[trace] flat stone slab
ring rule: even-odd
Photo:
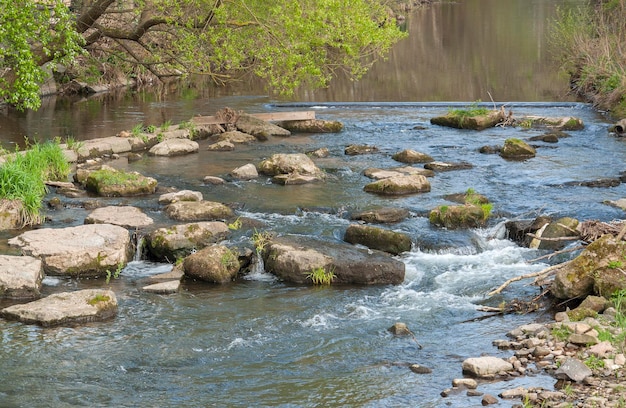
[[[110,290],[96,289],[79,290],[81,291],[58,293],[30,303],[11,306],[0,311],[2,317],[30,324],[37,324],[45,327],[63,325],[70,326],[83,323],[106,320],[117,315],[117,300],[114,292]]]
[[[507,361],[501,358],[490,356],[486,356],[484,357],[469,358],[462,362],[463,373],[476,377],[487,378],[495,376],[501,373],[513,370],[513,365]]]
[[[173,280],[169,281],[153,284],[142,287],[142,290],[146,292],[161,294],[170,294],[178,292],[181,283],[180,280]]]
[[[114,136],[105,138],[84,141],[77,151],[78,159],[85,159],[93,157],[98,157],[103,155],[117,153],[115,154],[130,152],[132,148],[131,144],[127,138]]]
[[[20,235],[9,240],[9,245],[21,248],[22,252],[27,255],[39,258],[43,261],[44,273],[52,275],[87,276],[96,276],[103,275],[108,270],[116,270],[120,264],[125,266],[130,258],[132,252],[129,232],[125,228],[109,224],[90,224],[80,226],[64,228],[49,228],[27,231]]]
[[[148,153],[151,155],[160,156],[172,156],[189,154],[198,152],[199,146],[197,142],[187,139],[182,139],[172,138],[159,143],[151,148]]]
[[[138,229],[146,227],[153,224],[154,222],[152,218],[146,215],[138,208],[130,206],[109,206],[98,208],[90,213],[85,219],[84,224],[108,224],[117,225],[125,228],[134,229]]]
[[[202,201],[203,197],[202,193],[198,191],[186,190],[181,190],[174,192],[163,194],[158,199],[159,204],[169,204],[180,201]]]
[[[0,255],[0,297],[15,298],[36,298],[40,296],[40,292],[43,276],[43,268],[41,260],[28,256],[20,256]]]

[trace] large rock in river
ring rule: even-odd
[[[308,156],[304,154],[299,153],[297,154],[274,154],[269,158],[260,162],[258,166],[258,171],[263,174],[273,176],[281,174],[285,174],[298,173],[298,174],[315,176],[321,178],[322,172]]]
[[[159,143],[151,148],[148,153],[155,156],[176,156],[189,154],[198,152],[199,148],[199,144],[197,142],[187,139],[173,138],[171,139],[167,139]]]
[[[557,269],[553,283],[550,289],[552,294],[557,298],[562,299],[582,298],[594,293],[608,298],[617,290],[626,289],[626,275],[623,271],[625,262],[624,255],[626,251],[626,241],[617,241],[614,236],[607,234],[588,245],[582,253],[571,261],[562,265]]]
[[[73,325],[96,321],[100,321],[114,317],[117,313],[117,301],[114,291],[99,289],[87,289],[73,292],[57,293],[30,303],[11,306],[1,310],[0,315],[7,319],[17,320],[26,323],[44,326]]]
[[[158,260],[173,262],[209,245],[220,241],[226,238],[230,233],[228,226],[223,222],[217,221],[212,222],[202,222],[177,225],[167,228],[160,228],[153,231],[145,236],[146,246],[151,255]]]
[[[493,127],[505,119],[505,114],[503,110],[493,110],[485,113],[472,116],[452,112],[446,115],[432,118],[430,122],[435,125],[464,129],[481,130],[488,128]],[[469,109],[467,113],[471,112]]]
[[[519,139],[513,138],[509,138],[505,140],[504,146],[501,148],[500,154],[503,158],[512,159],[525,159],[533,157],[536,155],[536,150],[531,146],[525,142]]]
[[[43,276],[43,268],[41,260],[28,256],[20,256],[0,255],[0,297],[17,298],[36,298],[40,296],[40,292]]]
[[[213,283],[223,284],[232,281],[237,275],[240,269],[239,256],[236,250],[233,250],[222,245],[212,245],[194,253],[185,258],[183,265],[185,275],[192,278]]]
[[[384,195],[405,195],[425,192],[429,192],[431,188],[429,181],[422,175],[407,175],[405,176],[395,176],[379,180],[368,184],[364,187],[364,191]]]
[[[284,121],[277,123],[277,125],[292,132],[303,133],[336,133],[342,131],[343,125],[341,122],[335,121],[316,119],[310,119],[308,120],[300,120]]]
[[[110,224],[119,226],[130,229],[138,229],[146,227],[153,224],[153,219],[148,216],[139,208],[131,206],[108,206],[95,209],[85,218],[84,223],[87,224]]]
[[[412,243],[410,237],[406,234],[372,226],[357,224],[351,224],[347,229],[344,238],[345,241],[352,244],[360,244],[372,249],[376,249],[396,255],[411,250]]]
[[[9,244],[20,248],[25,255],[36,257],[42,260],[45,274],[53,275],[86,276],[97,276],[104,275],[107,270],[114,270],[120,266],[125,266],[131,258],[132,252],[129,232],[125,228],[108,224],[90,224],[80,226],[54,229],[49,228],[27,231],[20,235],[9,240]]]
[[[286,137],[291,135],[291,132],[288,130],[245,113],[241,113],[234,124],[239,131],[250,134],[261,140],[265,140],[270,136],[281,136]]]
[[[165,213],[172,219],[180,221],[204,221],[223,220],[228,219],[234,216],[233,210],[229,207],[221,203],[202,200],[204,201],[181,201],[170,204],[164,208]]]
[[[154,193],[158,184],[156,179],[144,176],[136,172],[125,172],[103,166],[101,169],[89,172],[86,178],[85,183],[86,189],[101,196],[110,197],[123,197],[150,194]]]
[[[348,244],[331,242],[300,236],[290,235],[272,239],[263,252],[263,257],[266,270],[271,273],[288,282],[303,284],[312,283],[308,276],[315,269],[322,268],[333,273],[335,277],[332,283],[363,284],[369,285],[378,284],[399,284],[403,282],[405,273],[405,264],[382,252],[361,249]]]

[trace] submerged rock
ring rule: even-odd
[[[409,212],[407,209],[401,208],[384,207],[384,208],[375,209],[354,213],[351,217],[352,220],[360,220],[369,223],[396,223],[405,219],[409,216]]]
[[[375,146],[365,145],[350,145],[345,148],[344,153],[351,156],[357,155],[361,155],[377,153],[379,152],[379,148]]]
[[[298,120],[277,122],[277,125],[292,132],[301,133],[337,133],[343,130],[343,125],[341,122],[335,121],[315,119],[311,119],[307,120]]]
[[[357,224],[351,224],[347,229],[343,240],[352,244],[360,244],[372,249],[376,249],[396,255],[411,250],[412,243],[410,237],[406,234],[372,226]]]
[[[7,319],[17,320],[24,323],[41,325],[46,327],[50,326],[67,325],[73,326],[77,324],[104,320],[114,317],[117,313],[117,301],[114,291],[98,289],[86,289],[81,291],[59,293],[51,295],[45,298],[29,303],[11,306],[1,310],[0,315]]]

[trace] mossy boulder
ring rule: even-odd
[[[430,155],[413,150],[409,149],[404,150],[394,154],[391,158],[399,162],[410,164],[419,163],[423,163],[432,162],[434,159]]]
[[[275,176],[283,174],[291,174],[296,173],[301,175],[312,176],[319,180],[323,179],[323,173],[307,155],[298,153],[299,154],[274,154],[269,158],[260,162],[257,168],[259,173],[272,176]]]
[[[584,123],[581,118],[571,117],[553,117],[531,116],[527,116],[519,120],[520,122],[533,127],[546,127],[554,130],[567,131],[571,131],[584,129]]]
[[[168,228],[159,228],[146,235],[145,240],[145,244],[151,256],[157,260],[173,262],[179,259],[189,255],[195,251],[216,243],[225,239],[230,235],[230,230],[224,222],[218,221],[200,222],[176,225]]]
[[[419,193],[429,192],[431,188],[429,181],[422,175],[403,175],[401,176],[395,176],[379,180],[365,185],[364,191],[377,194],[386,195],[405,195]]]
[[[482,110],[477,110],[475,111],[471,110],[455,110],[443,116],[435,117],[430,120],[431,124],[461,129],[480,130],[493,127],[505,119],[504,111],[500,110],[494,110],[490,111]]]
[[[343,125],[341,122],[335,121],[315,119],[310,119],[308,120],[301,120],[285,121],[277,123],[277,125],[290,131],[296,133],[337,133],[343,131]]]
[[[137,172],[127,172],[110,168],[101,168],[101,169],[89,172],[86,178],[85,185],[86,189],[101,196],[108,197],[125,197],[152,194],[155,192],[158,183],[156,179],[144,176]]]
[[[582,253],[571,261],[562,265],[556,270],[555,277],[550,289],[553,296],[559,299],[566,299],[581,298],[593,294],[609,297],[617,290],[626,289],[626,275],[623,270],[626,265],[624,254],[626,254],[626,242],[616,240],[614,236],[607,234],[588,245]]]
[[[450,229],[473,228],[477,228],[485,226],[488,215],[486,215],[483,207],[475,204],[466,204],[462,205],[451,205],[453,206],[442,205],[432,210],[429,214],[429,222],[434,225]]]
[[[191,278],[213,283],[222,284],[230,282],[236,277],[240,270],[239,255],[237,251],[222,245],[212,245],[194,253],[185,258],[183,262],[183,267],[185,275]]]
[[[500,154],[503,158],[510,159],[525,159],[533,157],[536,155],[536,150],[531,146],[527,143],[519,139],[514,138],[510,138],[505,140],[504,146],[501,148]]]
[[[412,243],[410,237],[406,234],[372,226],[357,224],[351,224],[347,229],[343,240],[352,244],[360,244],[372,249],[376,249],[396,255],[411,250]]]

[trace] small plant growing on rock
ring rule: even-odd
[[[167,131],[171,125],[171,120],[168,120],[163,123],[162,123],[160,127],[161,131]]]
[[[591,355],[585,359],[584,363],[589,369],[594,370],[599,370],[605,367],[605,363],[604,360],[603,360],[598,357],[594,355]]]
[[[332,269],[327,270],[323,267],[319,267],[314,269],[309,273],[308,272],[307,278],[311,280],[315,285],[330,285],[336,277]]]
[[[229,230],[239,230],[242,226],[242,222],[239,217],[238,218],[233,221],[233,222],[228,224],[227,227],[228,225]]]
[[[256,251],[258,255],[263,252],[269,243],[272,237],[272,233],[267,231],[263,232],[260,232],[255,229],[251,239],[254,245]]]
[[[464,109],[450,109],[448,112],[449,115],[454,116],[465,117],[463,118],[478,116],[488,114],[490,110],[485,107],[478,106],[478,100],[470,106]]]
[[[568,326],[562,325],[558,326],[554,326],[551,331],[552,336],[556,338],[559,341],[567,341],[567,340],[572,333],[571,329]]]
[[[238,253],[234,250],[229,249],[221,256],[220,261],[221,265],[227,268],[239,265],[238,257]]]
[[[144,129],[143,124],[140,123],[140,124],[135,125],[131,130],[131,134],[136,137],[137,137],[142,133]]]
[[[88,300],[88,304],[93,306],[100,302],[106,302],[110,300],[110,297],[106,295],[98,294],[97,293],[94,297]]]
[[[113,273],[110,269],[107,269],[106,274],[106,281],[105,279],[106,285],[110,283],[111,278],[116,279],[118,279],[124,267],[123,263],[119,262],[116,269]]]

